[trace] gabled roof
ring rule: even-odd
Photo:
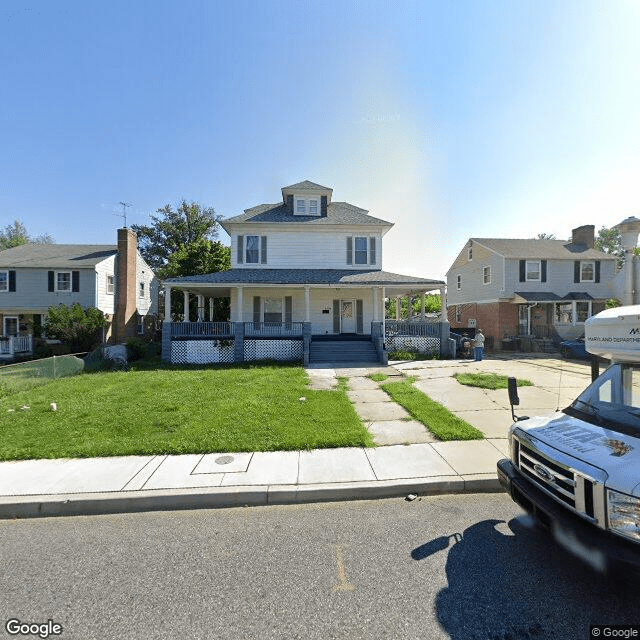
[[[287,223],[318,226],[333,225],[374,225],[392,227],[393,223],[370,216],[367,211],[345,202],[332,202],[327,205],[327,217],[294,215],[290,213],[284,203],[262,204],[245,210],[243,214],[223,220],[221,224],[226,231],[226,224],[232,223]]]
[[[514,239],[492,238],[470,238],[472,242],[483,246],[507,258],[532,259],[596,259],[600,260],[607,259],[615,260],[616,257],[594,249],[590,249],[585,245],[572,243],[567,241],[543,239]]]
[[[322,190],[327,191],[332,191],[332,189],[312,182],[307,180],[301,182],[281,188],[282,190],[293,191]]]
[[[0,251],[0,268],[61,268],[68,269],[91,268],[106,259],[116,254],[118,250],[117,245],[80,245],[58,244],[27,244]]]

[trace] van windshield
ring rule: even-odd
[[[640,365],[630,364],[615,364],[610,367],[587,388],[564,412],[573,415],[594,424],[633,435],[640,436]]]

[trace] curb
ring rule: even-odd
[[[373,481],[358,483],[343,483],[296,485],[266,485],[197,489],[177,489],[98,493],[18,496],[0,497],[0,519],[7,519],[131,513],[157,511],[279,505],[398,497],[413,494],[420,496],[463,493],[503,492],[497,477],[492,475],[474,475],[408,479],[393,481]]]

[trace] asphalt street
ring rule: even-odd
[[[558,548],[544,534],[526,527],[520,510],[502,493],[354,502],[0,521],[0,610],[2,617],[1,637],[9,637],[6,621],[46,623],[48,619],[62,626],[61,639],[210,638],[322,638],[504,640],[588,638],[589,623],[640,623],[640,594],[591,572]]]

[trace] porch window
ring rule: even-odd
[[[573,324],[573,304],[570,302],[566,303],[555,303],[555,324]]]
[[[526,260],[526,281],[541,281],[541,264],[539,260]]]
[[[0,271],[0,292],[7,292],[9,289],[9,272],[7,271]]]
[[[56,291],[63,292],[70,292],[72,288],[72,277],[70,271],[56,272]]]
[[[487,266],[483,267],[483,284],[490,284],[491,282],[491,266]]]
[[[591,315],[591,301],[584,301],[582,302],[576,302],[576,310],[577,322],[585,322]]]
[[[282,316],[283,302],[281,298],[264,298],[264,323],[282,323]]]

